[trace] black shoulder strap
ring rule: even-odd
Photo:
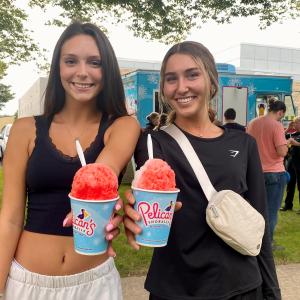
[[[36,137],[39,138],[43,138],[47,136],[48,136],[49,126],[50,128],[51,121],[50,121],[45,117],[41,115],[39,116],[34,116],[36,127]]]

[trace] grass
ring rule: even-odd
[[[285,247],[285,250],[281,251],[275,251],[274,254],[276,264],[300,263],[300,214],[296,214],[295,211],[300,209],[299,205],[298,192],[297,193],[297,199],[294,200],[294,211],[279,212],[279,221],[276,228],[275,235],[275,239],[276,243]],[[117,253],[116,262],[117,267],[122,277],[147,274],[146,273],[148,269],[152,254],[152,248],[143,247],[138,251],[133,250],[127,243],[123,227],[118,238],[114,242],[114,247]],[[124,199],[123,192],[131,186],[128,185],[122,185],[119,191],[122,198]],[[0,203],[2,198],[2,184],[3,180],[2,175],[2,170],[0,170]]]
[[[121,277],[140,275],[146,274],[152,255],[152,248],[143,247],[138,251],[133,250],[128,244],[124,232],[124,228],[122,228],[121,233],[118,238],[114,241],[113,246],[117,253],[117,256],[115,260],[116,266],[120,273]],[[122,184],[119,190],[120,196],[125,199],[124,195],[124,191],[130,187],[130,185],[126,185]]]
[[[275,229],[275,234],[274,238],[277,244],[285,247],[285,251],[275,251],[274,254],[276,264],[300,263],[300,214],[296,214],[295,211],[300,210],[299,204],[298,191],[296,193],[294,200],[294,206],[293,211],[279,212],[279,218],[278,223]]]

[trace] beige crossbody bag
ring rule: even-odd
[[[217,192],[213,186],[202,164],[189,141],[182,131],[173,124],[161,129],[166,132],[176,140],[189,162],[197,178],[208,201],[208,205],[206,211],[206,220],[211,229],[227,244],[240,253],[244,255],[255,256],[259,254],[261,248],[265,227],[265,221],[262,215],[246,201],[243,197],[231,190],[224,190]]]

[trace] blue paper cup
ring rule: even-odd
[[[174,212],[175,205],[179,189],[172,191],[166,191],[146,190],[132,187],[134,198],[135,196],[135,202],[134,206],[135,210],[139,212],[141,216],[141,221],[136,223],[142,228],[142,233],[136,236],[136,241],[139,245],[153,247],[162,247],[166,245],[168,240],[169,234]]]
[[[109,221],[113,213],[114,206],[119,198],[98,201],[94,200],[86,200],[74,198],[69,194],[73,216],[73,234],[75,251],[80,254],[89,255],[98,255],[106,252],[108,243],[105,237],[105,228]]]

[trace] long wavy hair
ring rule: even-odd
[[[106,35],[95,25],[88,23],[72,22],[64,31],[60,37],[54,49],[48,81],[45,93],[44,114],[47,118],[51,118],[63,108],[65,103],[65,91],[61,83],[60,70],[60,60],[61,50],[65,42],[75,36],[83,34],[90,36],[94,39],[101,55],[102,68],[103,72],[103,87],[100,93],[98,94],[96,102],[97,109],[103,113],[115,118],[122,116],[128,115],[125,103],[125,95],[118,63],[113,49]]]

